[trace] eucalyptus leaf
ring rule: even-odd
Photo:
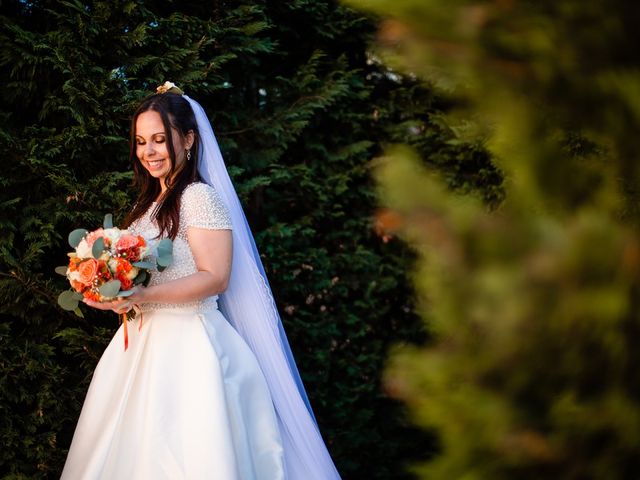
[[[113,217],[111,213],[105,215],[103,223],[103,227],[104,229],[108,229],[113,228]]]
[[[133,290],[129,290],[125,291],[121,291],[116,295],[119,297],[127,297],[131,295],[136,292]]]
[[[75,314],[79,317],[84,318],[84,316],[80,308],[78,307],[73,310]]]
[[[164,254],[166,255],[162,255],[157,258],[157,262],[158,266],[166,267],[170,266],[173,260],[173,258],[171,254],[168,255]]]
[[[81,229],[76,229],[71,232],[68,237],[68,241],[70,246],[75,249],[85,236],[89,232],[85,229],[79,228]]]
[[[104,239],[103,237],[98,237],[93,244],[92,249],[92,253],[93,257],[97,259],[98,258],[100,257],[105,248],[105,244]]]
[[[55,272],[60,275],[65,276],[66,276],[67,271],[68,267],[66,266],[59,266],[55,268]]]
[[[104,284],[98,289],[100,293],[103,297],[109,298],[113,298],[117,296],[121,286],[121,282],[118,280],[110,280]]]
[[[141,270],[135,278],[133,283],[136,285],[142,284],[147,278],[147,272],[143,270]]]
[[[137,262],[132,263],[133,267],[148,269],[154,268],[155,265],[153,263],[146,261],[139,261]]]
[[[158,272],[161,272],[165,270],[166,268],[166,267],[159,264],[157,267]]]
[[[58,303],[62,309],[69,311],[73,311],[78,308],[79,299],[77,297],[78,293],[70,290],[68,290],[61,293],[58,297]],[[82,298],[82,296],[79,297]]]
[[[167,238],[161,240],[158,244],[157,249],[157,253],[158,257],[164,256],[167,255],[172,255],[173,249],[173,244],[171,239]]]

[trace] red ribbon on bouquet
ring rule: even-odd
[[[126,351],[128,348],[128,326],[127,313],[119,314],[120,319],[123,324],[124,342],[124,350]],[[140,331],[143,323],[143,315],[141,311],[137,310],[136,313],[140,314],[140,320],[139,324],[138,331]],[[137,305],[135,305],[133,309],[137,309]]]
[[[124,350],[126,351],[128,347],[128,330],[127,323],[128,325],[127,315],[125,312],[124,314],[120,314],[120,319],[123,324],[124,336]]]

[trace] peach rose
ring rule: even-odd
[[[98,262],[94,259],[87,259],[78,265],[79,281],[89,286],[94,279],[98,271]]]
[[[99,238],[104,236],[104,228],[100,228],[88,234],[85,239],[88,245],[88,246],[92,246],[95,241]]]
[[[138,246],[139,240],[137,236],[131,235],[124,235],[116,242],[116,249],[121,251],[130,249]]]

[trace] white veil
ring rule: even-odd
[[[283,443],[287,476],[288,480],[331,480],[340,478],[321,436],[289,346],[254,239],[227,170],[211,125],[201,105],[187,96],[182,95],[190,104],[195,114],[201,141],[198,158],[198,171],[204,181],[214,187],[229,210],[233,226],[233,251],[232,270],[227,290],[219,296],[218,301],[221,311],[247,343],[257,358],[268,384],[278,418]]]

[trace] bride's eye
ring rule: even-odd
[[[165,137],[163,136],[159,137],[156,138],[156,143],[164,143],[165,141]]]

